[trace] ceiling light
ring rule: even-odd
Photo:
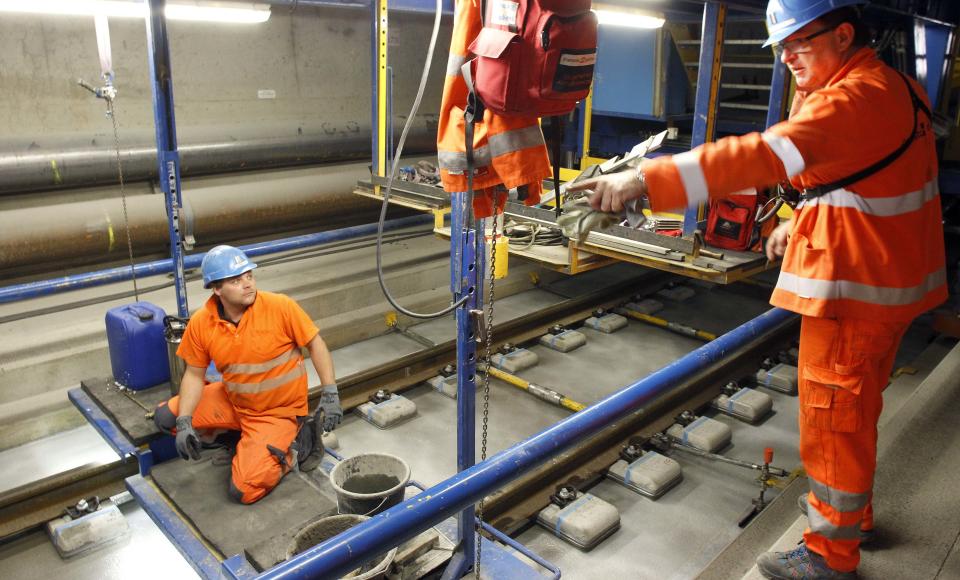
[[[119,0],[33,0],[28,2],[21,0],[0,0],[0,12],[6,12],[84,16],[101,16],[131,18],[144,18],[147,13],[146,3],[141,1]],[[203,3],[197,2],[187,3],[167,3],[165,15],[170,20],[179,20],[234,23],[259,23],[267,21],[271,15],[269,5],[252,3],[239,5],[235,2]]]
[[[612,4],[598,4],[594,3],[594,11],[601,25],[651,29],[657,29],[662,27],[666,20],[661,16],[653,13]]]

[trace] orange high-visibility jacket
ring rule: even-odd
[[[237,326],[221,318],[218,308],[219,300],[214,294],[190,319],[177,353],[190,366],[206,368],[212,358],[222,374],[227,396],[241,414],[280,417],[304,416],[308,413],[307,376],[300,347],[307,345],[318,333],[318,329],[309,317],[295,301],[284,295],[258,290],[255,302],[245,311]]]
[[[944,249],[936,151],[930,120],[920,111],[916,139],[898,159],[879,172],[844,189],[838,189],[798,206],[780,276],[770,303],[801,314],[819,317],[875,318],[891,321],[908,321],[947,299]],[[915,122],[911,97],[900,75],[878,59],[872,49],[862,48],[822,89],[809,93],[791,118],[761,133],[721,139],[682,154],[650,160],[642,165],[654,212],[691,206],[747,188],[772,185],[789,178],[798,189],[831,183],[854,174],[894,152],[909,135]],[[925,98],[919,83],[910,81],[916,93]]]
[[[508,189],[527,185],[529,196],[525,202],[529,205],[539,203],[543,179],[552,175],[542,132],[536,117],[505,117],[485,110],[482,121],[475,122],[474,139],[474,189],[476,193],[474,204],[476,218],[493,215],[492,199],[481,191],[502,185]],[[467,190],[465,133],[463,114],[467,99],[468,91],[460,67],[471,58],[468,48],[482,27],[480,0],[456,0],[453,31],[443,91],[437,141],[439,169],[444,189],[448,192],[462,192]]]

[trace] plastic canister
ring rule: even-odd
[[[164,339],[166,343],[168,361],[170,376],[170,386],[171,396],[178,396],[182,376],[186,369],[186,362],[176,354],[182,339],[188,320],[173,316],[166,316],[163,318],[164,332]]]
[[[170,378],[169,367],[165,354],[163,327],[164,309],[146,301],[111,308],[106,314],[105,321],[112,373],[115,380],[122,385],[133,390],[145,389],[166,382]]]

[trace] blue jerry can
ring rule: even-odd
[[[139,302],[113,308],[107,312],[105,319],[112,371],[114,379],[125,387],[135,390],[145,389],[170,380],[170,372],[166,345],[163,334],[163,320],[166,313],[162,308],[147,302]]]

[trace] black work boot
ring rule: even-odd
[[[320,465],[323,455],[323,450],[322,439],[319,432],[322,430],[322,426],[317,427],[317,413],[307,418],[301,427],[295,442],[298,452],[299,469],[303,472],[309,472],[314,470]]]
[[[859,530],[860,542],[860,546],[870,546],[876,539],[876,529],[861,529]],[[804,515],[808,515],[808,503],[806,494],[802,494],[798,499],[798,505],[801,511]]]

